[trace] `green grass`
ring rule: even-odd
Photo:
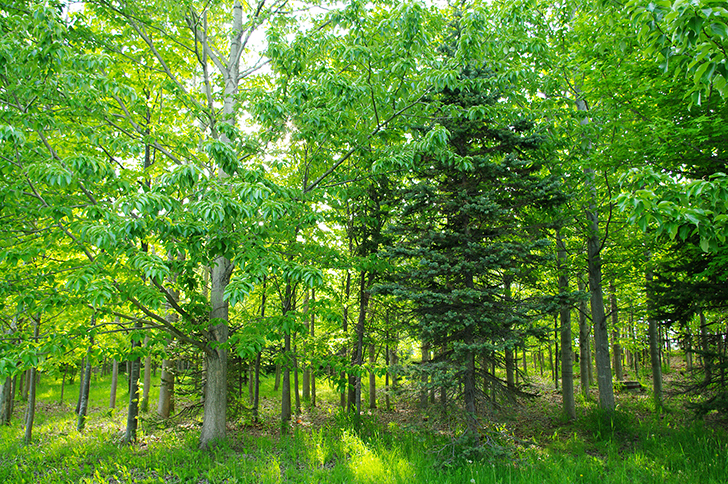
[[[581,402],[578,420],[570,423],[560,420],[558,408],[543,401],[534,402],[532,408],[552,425],[531,428],[522,439],[535,441],[536,445],[516,448],[511,454],[493,459],[461,459],[458,465],[447,465],[448,437],[436,432],[433,421],[392,422],[386,411],[363,417],[355,432],[351,419],[337,413],[332,405],[304,415],[317,425],[294,425],[289,433],[279,434],[272,378],[264,381],[263,394],[270,407],[264,407],[264,425],[247,426],[244,416],[230,432],[228,441],[210,453],[197,450],[199,416],[188,420],[182,425],[160,426],[155,419],[142,415],[138,444],[130,446],[121,443],[125,422],[125,380],[121,378],[116,412],[108,411],[108,377],[93,382],[90,415],[84,433],[76,432],[73,412],[79,383],[67,388],[64,405],[57,404],[59,384],[50,380],[41,381],[33,443],[23,445],[22,412],[24,407],[20,401],[11,426],[0,429],[0,482],[15,483],[147,483],[501,483],[557,484],[570,483],[724,483],[728,478],[728,437],[724,431],[688,420],[678,411],[656,414],[651,411],[648,397],[627,397],[620,400],[620,409],[613,415],[601,414],[591,403]],[[332,400],[337,396],[321,382],[321,395]],[[153,383],[149,408],[155,408],[156,388]]]

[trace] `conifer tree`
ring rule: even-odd
[[[438,382],[449,381],[451,393],[462,387],[461,399],[465,408],[468,434],[478,441],[477,407],[479,391],[475,383],[484,379],[502,395],[510,391],[491,371],[493,361],[501,359],[498,355],[519,345],[524,336],[531,333],[533,316],[543,310],[544,301],[539,297],[527,297],[524,287],[531,271],[543,261],[551,250],[541,235],[537,213],[559,202],[561,198],[558,181],[547,172],[540,147],[543,140],[532,122],[516,118],[507,124],[486,114],[497,112],[505,96],[487,85],[492,75],[486,68],[467,68],[461,71],[456,85],[444,88],[430,100],[433,107],[432,124],[418,129],[422,137],[419,162],[402,191],[399,218],[391,229],[393,242],[388,251],[398,268],[391,283],[381,285],[379,290],[412,302],[422,341],[440,349],[428,366]]]

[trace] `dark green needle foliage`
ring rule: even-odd
[[[424,140],[448,136],[438,149],[436,141],[420,153],[419,164],[402,190],[398,222],[391,228],[393,243],[387,250],[398,268],[391,283],[379,286],[379,290],[412,302],[421,338],[433,348],[436,356],[428,366],[433,380],[444,395],[455,395],[465,406],[468,435],[477,437],[477,413],[494,395],[511,398],[517,389],[504,383],[492,373],[493,363],[500,364],[505,350],[519,346],[526,335],[531,334],[533,317],[544,310],[538,293],[528,289],[532,271],[545,262],[551,250],[543,236],[547,211],[562,200],[558,182],[548,172],[541,137],[531,122],[512,116],[509,122],[497,121],[484,114],[496,112],[504,95],[487,87],[490,76],[488,70],[468,68],[461,71],[457,86],[447,87],[430,100],[433,107],[432,124],[418,130]]]

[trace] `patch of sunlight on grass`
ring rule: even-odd
[[[392,482],[392,477],[388,471],[390,466],[386,466],[382,459],[374,452],[353,432],[345,431],[342,436],[342,443],[344,451],[350,458],[348,466],[357,483],[363,483],[370,482],[375,483]]]
[[[255,466],[255,475],[259,478],[258,482],[264,484],[281,482],[281,469],[279,456],[274,455],[270,455],[268,459],[262,460],[259,464]]]

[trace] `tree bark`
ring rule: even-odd
[[[590,370],[591,362],[590,339],[590,328],[587,322],[586,305],[586,301],[582,299],[579,305],[579,327],[580,375],[581,391],[583,396],[588,400],[590,395]],[[580,292],[584,292],[586,288],[583,282],[579,278],[578,283],[578,288]]]
[[[32,442],[32,433],[36,407],[36,391],[37,379],[36,377],[37,371],[36,367],[31,367],[29,378],[29,392],[28,405],[26,417],[26,424],[24,440],[27,445]],[[40,315],[33,319],[34,341],[37,343],[39,335]]]
[[[619,325],[618,308],[616,292],[616,288],[612,281],[610,284],[610,309],[612,321],[612,344],[614,364],[615,374],[617,381],[622,381],[624,378],[624,373],[622,363],[622,348],[619,342]]]
[[[7,425],[10,423],[11,415],[10,400],[11,402],[12,378],[10,377],[6,377],[4,383],[0,387],[0,425]]]
[[[206,370],[207,374],[204,396],[204,414],[199,447],[204,450],[211,448],[214,444],[225,439],[226,431],[228,351],[225,345],[228,339],[229,333],[228,323],[229,319],[229,305],[223,294],[230,281],[233,266],[229,259],[221,256],[216,259],[212,269],[210,294],[212,307],[208,331],[210,340],[205,355]]]
[[[116,400],[118,381],[118,361],[114,357],[112,364],[112,375],[110,393],[110,399],[109,408],[114,409],[116,405]]]
[[[283,374],[282,379],[281,406],[281,423],[284,425],[291,420],[292,413],[291,400],[291,387],[290,376],[291,352],[292,348],[291,343],[291,333],[289,329],[284,332],[284,356],[285,360],[282,367]],[[289,282],[285,290],[285,298],[283,304],[283,308],[282,315],[285,316],[292,308],[293,290]]]
[[[175,362],[166,358],[162,360],[162,366],[160,376],[160,391],[158,400],[157,411],[158,415],[164,419],[168,419],[174,410],[174,397],[175,375]]]
[[[137,434],[139,407],[139,384],[141,365],[141,358],[137,356],[131,362],[129,374],[129,399],[127,415],[126,429],[124,437],[124,442],[130,444],[137,441]],[[137,339],[132,339],[132,353],[137,349],[141,344]],[[140,331],[143,325],[138,321],[135,325],[135,330]]]
[[[609,347],[609,341],[602,289],[601,250],[598,215],[596,208],[596,189],[594,185],[594,171],[586,168],[587,180],[591,194],[591,198],[586,217],[589,223],[588,232],[587,248],[590,297],[592,319],[594,326],[594,335],[597,375],[597,381],[599,392],[599,405],[601,409],[612,412],[615,408]]]
[[[660,355],[659,331],[657,325],[657,321],[653,318],[649,316],[648,323],[649,346],[653,379],[653,398],[657,409],[662,408],[662,369]],[[646,273],[646,280],[649,287],[653,277],[651,269],[648,269]],[[649,293],[648,298],[649,301]]]
[[[571,306],[569,300],[569,290],[567,272],[567,257],[565,245],[559,230],[556,234],[558,252],[557,257],[557,263],[559,295],[561,299],[560,304],[560,329],[561,351],[562,389],[563,408],[564,412],[569,419],[575,419],[576,415],[573,378],[573,360],[571,321]]]
[[[140,412],[147,412],[149,407],[149,395],[151,384],[151,367],[152,363],[151,354],[147,354],[145,358],[144,368],[143,385],[142,396],[140,408]],[[144,347],[148,346],[149,337],[147,334],[144,341]]]
[[[369,364],[372,369],[369,373],[369,408],[373,409],[377,408],[376,401],[376,378],[375,374],[373,370],[375,364],[376,352],[376,347],[372,342],[369,346]]]
[[[89,345],[87,349],[86,362],[83,379],[81,383],[80,398],[77,425],[77,431],[81,432],[84,428],[86,419],[89,400],[90,388],[91,364],[91,358],[93,343],[93,337],[90,337],[89,341]],[[95,325],[95,315],[93,315],[91,321],[91,326]]]

